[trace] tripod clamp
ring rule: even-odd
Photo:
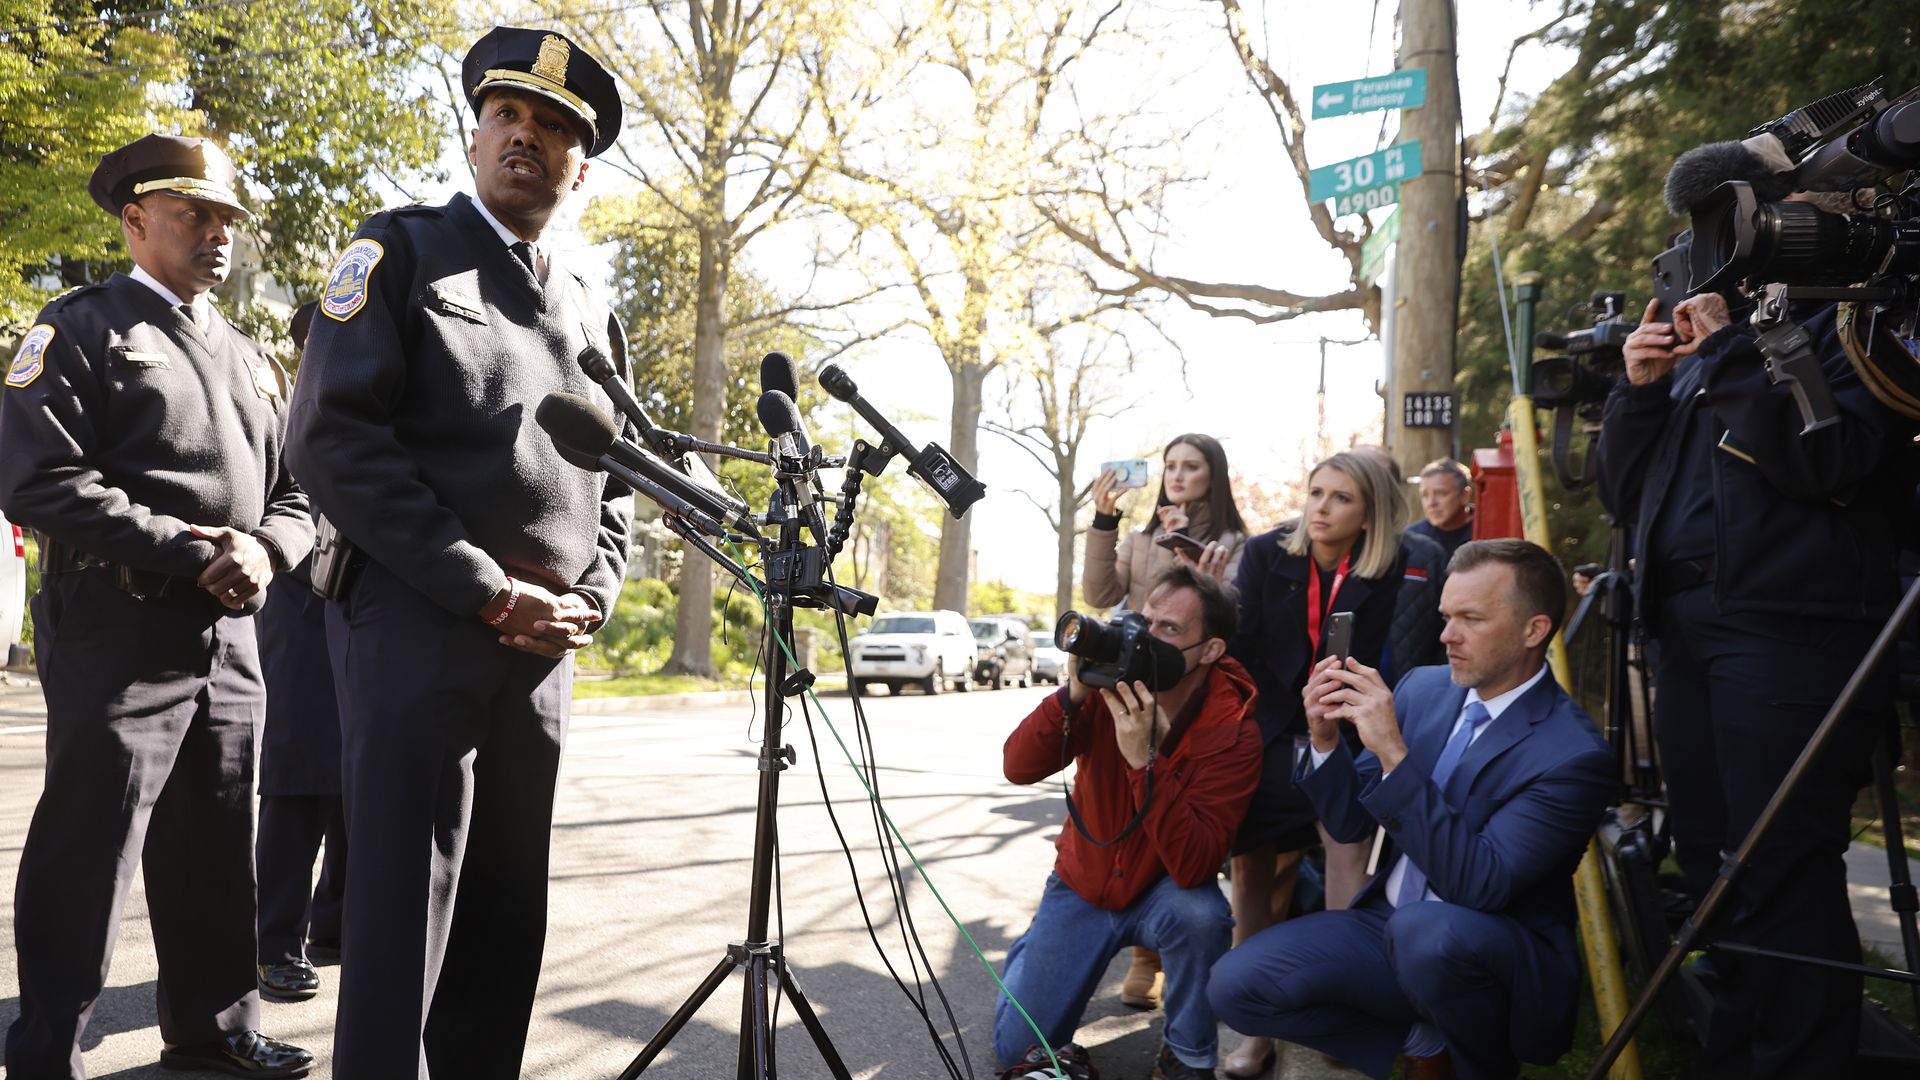
[[[900,450],[888,441],[876,446],[862,439],[855,439],[852,452],[848,456],[839,504],[832,528],[825,542],[829,560],[837,556],[843,548],[851,533],[855,515],[855,507],[866,475],[879,476]]]

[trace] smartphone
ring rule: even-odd
[[[1652,280],[1654,297],[1660,302],[1656,317],[1659,321],[1672,322],[1675,307],[1689,296],[1688,286],[1690,282],[1691,234],[1690,230],[1682,235],[1674,246],[1656,256],[1652,264]]]
[[[1102,472],[1110,470],[1116,473],[1115,489],[1133,489],[1144,488],[1148,482],[1148,471],[1149,465],[1146,459],[1135,459],[1104,462],[1101,467]]]
[[[1178,531],[1168,530],[1155,535],[1154,544],[1176,552],[1181,552],[1196,560],[1205,552],[1206,544]]]
[[[1343,661],[1349,657],[1351,645],[1353,617],[1353,612],[1335,612],[1330,615],[1325,640],[1325,655],[1331,657],[1337,657]]]

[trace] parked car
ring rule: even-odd
[[[1032,656],[1028,638],[1030,627],[1022,621],[999,617],[975,618],[971,623],[977,654],[973,669],[974,680],[997,690],[1013,679],[1022,688],[1029,686],[1032,678]]]
[[[1032,631],[1029,638],[1033,662],[1033,676],[1036,681],[1043,681],[1058,687],[1068,676],[1068,655],[1057,647],[1053,633],[1049,631]]]
[[[850,684],[854,694],[863,694],[876,685],[885,685],[896,695],[908,684],[918,685],[928,694],[940,694],[950,685],[963,692],[971,690],[976,653],[975,641],[965,616],[950,610],[892,613],[878,616],[866,631],[851,638],[847,660]]]

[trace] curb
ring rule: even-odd
[[[616,697],[574,698],[571,710],[573,715],[630,714],[649,710],[689,707],[741,705],[760,702],[762,690],[730,690]],[[822,696],[846,696],[845,686],[816,687],[816,692]]]

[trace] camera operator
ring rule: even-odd
[[[1680,303],[1664,321],[1653,302],[1624,347],[1626,373],[1606,402],[1599,451],[1599,490],[1610,511],[1634,524],[1635,594],[1643,622],[1662,650],[1654,715],[1678,859],[1696,902],[1714,881],[1721,852],[1737,848],[1794,763],[1896,602],[1895,531],[1914,486],[1907,462],[1914,428],[1876,400],[1854,372],[1836,334],[1833,306],[1790,312],[1808,334],[1839,408],[1839,423],[1806,434],[1788,385],[1770,381],[1753,327],[1734,318],[1724,297],[1705,292]],[[1844,881],[1850,803],[1866,778],[1870,747],[1889,706],[1889,677],[1869,685],[1847,723],[1813,765],[1745,869],[1718,929],[1719,940],[1857,962],[1860,951]],[[1695,969],[1713,989],[1702,1076],[1844,1076],[1858,1031],[1861,979],[1855,974],[1714,952]],[[1693,208],[1676,193],[1677,165],[1667,193],[1676,213]]]
[[[1096,692],[1081,680],[1081,657],[1072,656],[1073,679],[1023,720],[1005,744],[1004,773],[1014,784],[1036,784],[1076,761],[1076,823],[1060,832],[1057,860],[1030,928],[1009,948],[1004,983],[1056,1049],[1067,1043],[1111,958],[1123,947],[1141,945],[1160,952],[1165,972],[1165,1036],[1153,1075],[1162,1080],[1212,1079],[1217,1050],[1216,1021],[1205,994],[1208,971],[1229,946],[1232,923],[1227,902],[1214,880],[1261,774],[1262,737],[1252,711],[1255,688],[1247,671],[1225,653],[1237,623],[1237,605],[1225,585],[1184,564],[1159,575],[1142,610],[1153,636],[1183,652],[1186,674],[1156,695],[1139,681]],[[1002,994],[995,1011],[994,1047],[1002,1066],[1046,1059],[1023,1053],[1032,1036],[1018,1009]]]

